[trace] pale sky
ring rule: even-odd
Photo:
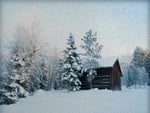
[[[90,29],[98,33],[98,41],[104,46],[102,50],[102,56],[117,56],[129,54],[132,54],[136,46],[139,46],[143,48],[148,48],[149,26],[149,17],[148,12],[149,14],[148,8],[149,10],[148,2],[144,1],[138,2],[139,1],[131,2],[108,2],[96,1],[90,2],[78,1],[74,2],[60,1],[56,2],[52,1],[35,2],[31,1],[29,2],[3,1],[0,6],[2,10],[1,13],[2,33],[2,37],[7,43],[8,37],[13,39],[12,35],[15,30],[15,25],[22,14],[25,14],[31,11],[35,7],[43,14],[46,21],[43,21],[43,24],[45,24],[45,36],[43,39],[47,42],[47,47],[51,48],[56,47],[61,50],[65,49],[66,40],[71,31],[74,36],[78,47],[81,43],[80,40],[86,32]]]

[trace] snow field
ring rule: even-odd
[[[149,97],[148,95],[150,87],[145,87],[147,88],[137,89],[128,89],[124,88],[122,89],[124,90],[120,91],[100,90],[96,89],[81,91],[73,92],[69,92],[65,90],[59,91],[53,91],[45,92],[41,90],[39,90],[35,95],[24,99],[20,99],[18,103],[17,104],[9,105],[4,105],[0,106],[1,111],[0,112],[1,113],[149,113],[148,101]]]

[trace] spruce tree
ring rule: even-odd
[[[145,67],[149,77],[148,84],[149,86],[150,84],[150,50],[149,50],[146,55],[145,58]]]
[[[126,83],[126,87],[129,88],[133,85],[133,79],[130,73],[129,68],[128,71]]]
[[[67,46],[67,48],[63,51],[64,53],[64,58],[63,63],[64,61],[63,70],[63,78],[62,78],[65,85],[70,90],[74,91],[79,89],[79,86],[81,83],[79,79],[79,76],[81,76],[81,68],[80,64],[81,64],[79,55],[76,50],[77,50],[76,45],[75,47],[75,42],[74,38],[72,34],[71,33],[68,39]]]

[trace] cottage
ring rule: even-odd
[[[92,82],[91,84],[88,80],[87,74],[85,73],[82,74],[84,75],[80,78],[81,84],[82,82],[81,89],[90,89],[90,88],[92,84],[92,88],[104,89],[117,90],[121,90],[121,81],[122,73],[121,68],[119,62],[119,60],[115,58],[101,58],[99,62],[99,65],[94,67],[93,69],[97,72],[97,74],[91,82]]]

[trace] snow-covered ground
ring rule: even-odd
[[[149,101],[148,103],[149,98],[148,93],[149,95],[149,87],[145,87],[147,88],[135,89],[125,89],[124,87],[122,91],[98,90],[96,89],[75,92],[59,91],[53,91],[45,92],[41,90],[36,93],[35,94],[35,95],[24,99],[20,99],[18,103],[17,104],[9,105],[4,105],[0,106],[0,113],[149,113]]]

